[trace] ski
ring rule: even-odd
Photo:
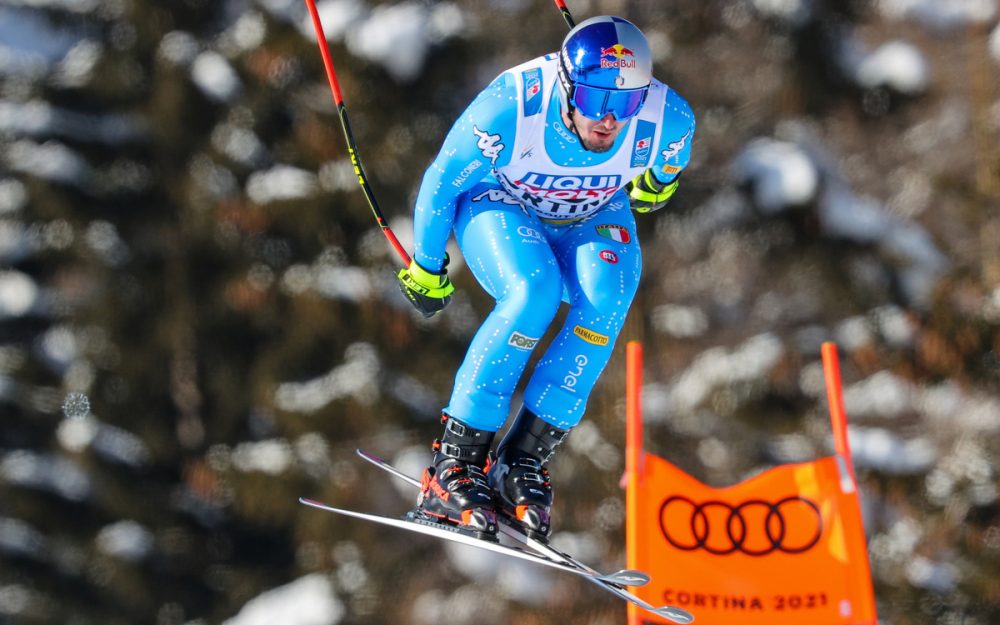
[[[589,573],[583,570],[516,547],[505,546],[499,543],[473,537],[452,526],[441,524],[410,512],[405,519],[399,519],[334,507],[322,502],[300,496],[299,503],[322,510],[436,537],[442,539],[513,557],[587,578],[599,579],[603,583],[616,585],[624,583],[628,578],[617,578],[615,574],[607,576]]]
[[[505,535],[519,542],[551,562],[561,562],[592,583],[628,602],[670,621],[685,625],[694,621],[694,617],[690,612],[674,606],[653,606],[626,590],[624,586],[641,586],[651,581],[647,573],[641,571],[625,569],[610,575],[603,575],[585,564],[545,543],[529,536],[516,524],[502,515],[498,515],[500,531]],[[420,481],[401,471],[379,457],[358,448],[357,454],[367,461],[415,487],[420,488]],[[484,542],[472,537],[472,540]],[[615,577],[619,581],[612,581]]]

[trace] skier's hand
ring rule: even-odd
[[[635,211],[641,213],[649,213],[664,207],[678,187],[679,179],[675,178],[671,183],[663,183],[654,176],[651,169],[648,169],[641,174],[637,176],[626,185],[626,189],[629,194],[631,208]]]
[[[428,272],[414,260],[411,260],[409,267],[401,270],[397,273],[401,291],[410,303],[426,318],[430,318],[445,308],[451,300],[451,295],[454,291],[454,287],[447,276],[446,263],[439,273]]]

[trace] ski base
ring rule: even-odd
[[[649,575],[642,571],[628,569],[607,575],[603,575],[583,563],[551,546],[547,542],[531,536],[515,521],[503,515],[498,515],[500,532],[525,546],[544,558],[546,562],[559,563],[570,568],[572,573],[579,575],[610,593],[651,613],[681,625],[686,625],[694,621],[694,617],[690,612],[675,606],[653,606],[630,592],[625,587],[645,586],[650,580]],[[421,484],[418,480],[394,467],[384,460],[373,454],[358,449],[357,454],[367,461],[415,487],[419,488]],[[516,549],[515,553],[528,553]]]
[[[606,576],[585,571],[565,563],[550,559],[542,555],[494,542],[473,537],[463,530],[454,526],[435,522],[412,512],[403,519],[399,519],[334,507],[316,500],[300,497],[299,502],[305,505],[322,510],[419,533],[505,555],[587,578],[599,579],[603,583],[618,584],[624,581],[614,575]]]

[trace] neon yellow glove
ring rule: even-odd
[[[651,169],[648,169],[641,174],[637,176],[626,185],[632,209],[639,213],[649,213],[664,207],[678,187],[679,178],[670,183],[660,182],[653,174]]]
[[[401,270],[397,273],[401,291],[411,304],[426,318],[430,318],[445,308],[450,301],[454,288],[447,275],[446,267],[442,267],[440,274],[428,271],[418,264],[415,260],[411,260],[409,267]]]

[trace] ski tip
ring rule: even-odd
[[[673,622],[683,625],[691,623],[695,620],[694,616],[689,612],[680,608],[669,606],[665,606],[651,610],[654,613]]]
[[[634,587],[643,586],[649,583],[651,579],[649,575],[642,571],[625,569],[603,576],[603,579],[612,583],[624,586]]]
[[[375,455],[360,448],[356,448],[356,454],[361,457],[367,460],[372,461],[379,463],[384,463],[385,461],[381,458]]]

